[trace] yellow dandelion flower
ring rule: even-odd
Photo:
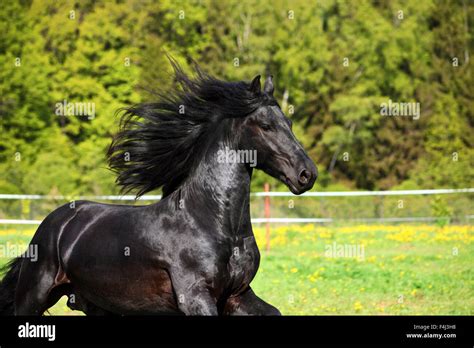
[[[363,307],[361,303],[359,302],[361,301],[356,301],[354,304],[354,309],[357,311],[359,311],[363,309]]]
[[[401,261],[406,259],[406,256],[402,254],[403,255],[398,255],[392,258],[393,261]]]
[[[367,261],[371,263],[374,263],[376,261],[377,257],[376,256],[372,256],[368,258],[367,257]]]

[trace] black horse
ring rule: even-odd
[[[159,202],[145,206],[112,205],[86,201],[76,201],[62,206],[47,216],[39,227],[30,243],[38,247],[37,262],[21,256],[8,264],[9,269],[0,286],[0,314],[15,315],[41,315],[64,295],[68,296],[68,307],[94,315],[115,314],[124,315],[147,314],[223,315],[280,315],[278,310],[255,295],[249,286],[258,269],[260,256],[252,230],[249,207],[250,182],[254,166],[283,181],[295,195],[312,188],[317,176],[316,167],[293,135],[291,121],[285,117],[273,96],[272,77],[267,78],[262,92],[259,75],[251,83],[219,81],[196,68],[196,76],[190,79],[175,61],[171,60],[180,89],[166,93],[159,93],[157,102],[136,105],[123,111],[121,126],[108,151],[109,164],[118,174],[117,182],[127,191],[136,190],[137,196],[162,187],[163,197]],[[249,154],[257,154],[257,163],[251,163]]]

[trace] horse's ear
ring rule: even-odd
[[[250,91],[257,94],[260,93],[261,89],[261,85],[260,81],[261,75],[257,75],[252,81],[250,85]]]
[[[264,91],[266,94],[273,95],[274,89],[272,78],[274,76],[270,75],[266,78],[264,86]]]

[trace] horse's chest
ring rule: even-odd
[[[230,278],[232,282],[232,287],[236,290],[242,289],[248,286],[258,270],[260,255],[253,235],[242,239],[232,247],[232,254],[229,260],[228,266]]]

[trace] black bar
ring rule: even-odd
[[[472,316],[363,316],[247,317],[73,317],[0,317],[0,344],[2,348],[17,345],[40,344],[107,344],[136,346],[142,344],[190,344],[194,345],[227,344],[282,344],[294,346],[303,344],[316,345],[322,344],[329,345],[386,344],[398,346],[402,344],[431,346],[436,345],[459,346],[474,346],[474,321]],[[27,322],[31,330],[31,325],[55,325],[55,340],[50,342],[47,338],[18,338],[20,325],[26,325]],[[457,336],[437,338],[427,336],[422,338],[408,338],[406,334],[419,334],[423,335],[446,334]]]

